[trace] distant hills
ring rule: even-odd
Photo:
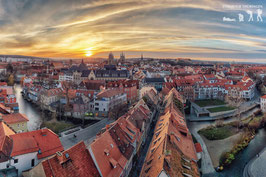
[[[41,57],[28,56],[20,55],[0,55],[0,58],[23,58],[38,59],[47,59],[49,58]]]

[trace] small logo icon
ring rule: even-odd
[[[257,9],[257,19],[258,23],[260,20],[262,22],[263,21],[262,17],[262,13],[263,13],[261,9]]]
[[[235,22],[237,20],[234,18],[223,17],[223,21],[231,22]]]
[[[244,15],[240,13],[238,15],[239,18],[239,22],[243,22],[244,20]]]
[[[248,15],[249,13],[249,17],[248,22],[253,21],[253,12],[250,10],[245,11],[247,12]]]

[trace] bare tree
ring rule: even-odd
[[[230,106],[235,107],[237,108],[236,117],[236,125],[238,130],[238,132],[241,125],[241,105],[244,101],[244,100],[241,96],[240,88],[239,90],[238,88],[236,89],[229,90],[229,91],[225,98],[226,101]]]

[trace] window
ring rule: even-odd
[[[147,162],[147,165],[150,165],[153,159],[151,159],[151,160]]]
[[[14,159],[14,162],[15,164],[18,163],[18,159]]]
[[[35,165],[35,159],[32,159],[31,164],[32,167],[36,166]]]
[[[154,147],[151,151],[151,153],[153,153],[155,149]]]
[[[150,167],[146,169],[145,172],[146,173],[148,173],[151,167]]]
[[[126,127],[131,133],[135,135],[137,133],[135,132],[128,127]]]

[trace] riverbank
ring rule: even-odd
[[[44,112],[42,113],[40,108],[35,104],[24,99],[21,93],[22,89],[22,87],[18,84],[14,84],[14,89],[17,101],[19,105],[19,112],[26,115],[27,116],[29,120],[27,124],[27,127],[29,131],[37,130],[43,127],[45,127],[49,128],[55,132],[58,133],[67,129],[74,127],[83,125],[83,120],[79,119],[74,119],[70,117],[65,117],[57,118],[57,119],[52,115],[54,114],[47,111],[46,113]],[[84,120],[84,126],[87,126],[95,123],[99,121],[88,120]]]
[[[216,122],[216,124],[202,129],[198,131],[204,141],[206,145],[214,166],[214,168],[219,168],[217,169],[222,170],[226,167],[226,168],[235,160],[235,156],[244,149],[248,146],[249,142],[253,139],[255,135],[255,131],[264,126],[264,123],[266,120],[265,116],[261,115],[257,116],[253,115],[245,119],[232,122],[225,124],[222,122]]]
[[[226,177],[230,176],[237,177],[242,177],[243,171],[246,163],[252,158],[266,146],[266,130],[262,129],[259,130],[255,137],[249,144],[247,148],[240,152],[236,155],[235,159],[230,166],[225,169],[221,172],[216,172],[214,169],[209,153],[205,144],[203,140],[197,131],[204,128],[211,126],[215,126],[217,122],[215,121],[202,121],[200,122],[188,121],[188,126],[191,132],[197,140],[202,146],[203,151],[202,153],[201,168],[200,168],[203,177]],[[245,120],[247,117],[251,116],[259,110],[258,108],[241,115],[241,120]],[[223,123],[231,123],[237,120],[235,117],[223,120]]]
[[[73,123],[63,121],[59,121],[55,119],[53,119],[49,121],[44,121],[41,126],[41,128],[44,128],[45,127],[51,130],[57,134],[58,134],[63,131],[68,129],[76,127]]]
[[[266,129],[260,129],[254,138],[255,139],[252,139],[248,146],[242,151],[237,154],[234,161],[233,161],[231,165],[226,168],[222,171],[221,172],[217,172],[201,175],[204,177],[241,177],[243,176],[243,172],[245,167],[248,163],[251,160],[260,152],[266,147]]]
[[[227,138],[222,140],[213,140],[215,141],[209,140],[203,136],[201,136],[204,141],[205,145],[206,144],[208,152],[209,152],[214,167],[218,167],[220,164],[220,157],[225,153],[229,151],[234,147],[235,143],[235,142],[239,141],[239,140],[243,134],[244,133],[240,132]]]

